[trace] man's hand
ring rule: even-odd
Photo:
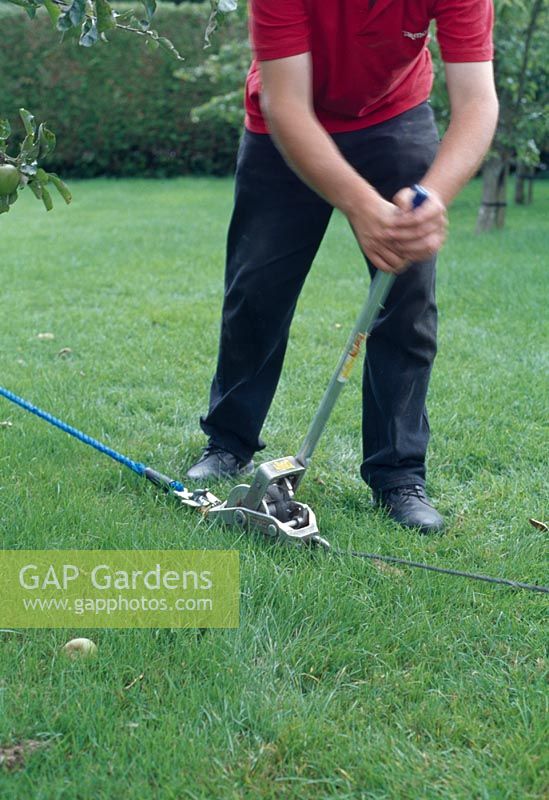
[[[393,233],[399,218],[404,216],[397,206],[385,200],[377,195],[368,197],[364,208],[356,208],[347,215],[360,247],[377,268],[387,272],[398,273],[407,267],[407,259],[396,250]]]
[[[445,205],[440,197],[434,190],[430,189],[428,198],[417,208],[413,208],[414,191],[409,188],[404,188],[395,195],[393,201],[400,211],[394,218],[394,223],[388,231],[394,250],[409,263],[428,259],[439,251],[445,240],[448,222]]]
[[[445,239],[447,224],[446,208],[440,198],[435,192],[430,192],[429,197],[418,209],[413,207],[414,190],[404,187],[394,198],[394,205],[377,196],[375,200],[371,197],[365,208],[355,210],[348,216],[360,246],[375,266],[383,271],[398,273],[404,270],[412,262],[425,260],[433,256],[441,247]]]

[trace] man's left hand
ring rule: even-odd
[[[429,197],[417,208],[413,208],[414,191],[410,188],[404,188],[394,196],[393,201],[402,213],[394,216],[394,223],[390,231],[390,235],[396,251],[409,262],[416,262],[429,259],[439,251],[445,241],[448,222],[445,204],[437,193],[429,188]]]

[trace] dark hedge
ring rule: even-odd
[[[30,22],[23,10],[0,3],[0,116],[8,117],[19,134],[16,111],[23,105],[41,121],[46,121],[57,136],[57,149],[44,166],[67,177],[154,175],[160,177],[193,173],[219,175],[232,172],[240,132],[237,128],[213,122],[194,124],[190,119],[190,109],[208,99],[212,90],[205,82],[194,84],[175,79],[173,72],[183,65],[193,65],[205,58],[204,33],[210,5],[184,4],[178,7],[168,4],[161,7],[155,16],[154,28],[172,40],[186,61],[180,63],[161,50],[148,51],[141,37],[123,32],[110,35],[111,42],[88,49],[80,47],[74,39],[60,43],[60,35],[53,30],[45,14]],[[242,31],[243,22],[236,17],[214,35],[213,48]]]

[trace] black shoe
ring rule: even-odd
[[[253,473],[254,466],[251,460],[247,462],[240,460],[232,453],[214,444],[208,444],[205,448],[200,458],[187,472],[187,477],[192,480],[198,480],[202,481],[210,479],[215,479]]]
[[[422,485],[411,485],[407,486],[401,486],[373,492],[373,499],[374,505],[386,509],[390,517],[403,526],[418,529],[422,534],[437,533],[442,531],[444,524],[443,518],[432,505]]]

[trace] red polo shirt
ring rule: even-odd
[[[493,55],[492,37],[493,17],[493,0],[359,0],[250,0],[250,26],[252,46],[255,57],[248,74],[246,86],[246,127],[253,132],[266,133],[267,129],[259,105],[261,87],[258,62],[287,57],[310,51],[312,55],[314,108],[321,123],[331,133],[355,130],[384,121],[423,102],[429,97],[433,78],[431,58],[427,46],[431,20],[436,22],[436,34],[444,62],[474,62],[491,60]]]

